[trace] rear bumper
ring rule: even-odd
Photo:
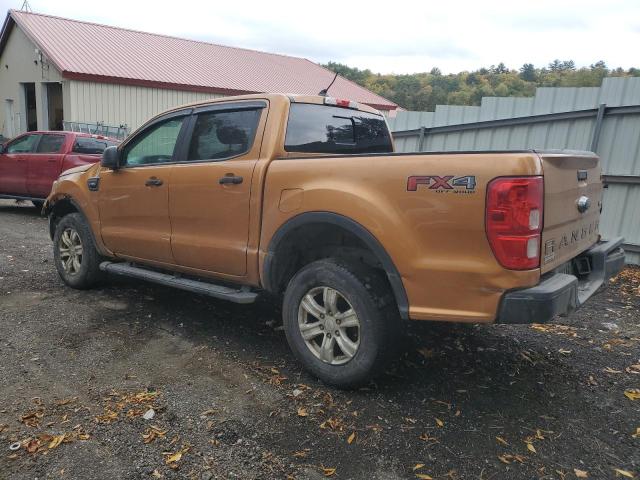
[[[568,314],[584,303],[610,277],[615,275],[623,268],[625,260],[624,251],[621,247],[624,239],[620,237],[607,241],[602,241],[578,256],[590,258],[591,272],[587,275],[578,276],[564,273],[552,273],[543,277],[542,281],[534,287],[511,291],[504,295],[500,304],[496,323],[518,324],[527,323],[542,323],[550,321],[555,316]]]

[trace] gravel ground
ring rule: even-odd
[[[474,326],[431,324],[412,325],[403,355],[375,384],[352,393],[328,388],[303,372],[288,351],[276,303],[265,298],[252,306],[240,306],[151,285],[112,278],[100,289],[78,292],[64,286],[55,272],[45,220],[32,208],[0,200],[0,479],[66,478],[71,479],[210,478],[499,479],[640,478],[640,389],[640,337],[640,269],[627,269],[577,313],[544,326]],[[152,408],[155,416],[148,421],[142,416]],[[15,442],[21,442],[16,451],[8,449]]]

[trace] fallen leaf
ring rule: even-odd
[[[118,413],[114,411],[107,409],[105,409],[104,415],[100,415],[94,418],[97,423],[100,423],[107,424],[117,420],[118,418]]]
[[[348,444],[352,444],[356,437],[356,431],[352,432],[350,436],[349,436],[347,440]]]
[[[577,478],[588,478],[588,472],[583,470],[578,469],[574,469],[574,474],[575,474]]]
[[[189,449],[189,446],[183,446],[180,450],[174,453],[163,453],[166,457],[164,462],[172,468],[177,468],[177,462],[179,462],[183,456],[183,455],[187,453]]]
[[[616,370],[611,368],[611,367],[607,367],[603,369],[604,372],[612,374],[619,374],[623,372],[620,370]]]
[[[637,431],[633,434],[632,435],[633,438],[640,438],[640,427],[637,427],[636,430]]]
[[[417,478],[421,480],[433,480],[432,477],[426,474],[418,473],[417,475],[416,473],[416,478]]]
[[[624,395],[628,398],[633,401],[640,399],[640,389],[627,389],[629,390],[625,390]]]
[[[293,455],[296,458],[305,458],[308,454],[310,450],[311,449],[305,449],[303,450],[294,452]]]
[[[155,478],[162,478],[162,475],[156,468],[152,473],[151,475]]]
[[[506,440],[499,436],[494,437],[496,438],[497,442],[505,446],[508,446],[508,442]]]
[[[343,431],[344,427],[344,423],[341,419],[337,418],[329,418],[320,424],[320,428],[324,430],[329,429],[333,431]]]
[[[628,478],[635,478],[635,475],[631,472],[624,470],[616,468],[613,469],[616,474],[616,477],[621,476]]]
[[[64,435],[60,435],[54,436],[50,443],[49,442],[48,448],[51,449],[57,448],[64,440],[66,436],[66,434],[62,434]]]
[[[323,474],[327,477],[333,476],[336,472],[336,468],[328,468],[322,467],[323,471]]]
[[[307,417],[308,415],[308,413],[306,409],[302,407],[299,407],[297,411],[298,416],[303,417]]]
[[[498,456],[498,458],[502,463],[509,464],[511,463],[511,455],[500,455],[502,456]]]
[[[159,427],[153,426],[149,427],[143,435],[142,433],[143,440],[145,444],[151,443],[151,442],[160,437],[164,437],[167,432],[166,430],[162,431]]]
[[[625,370],[627,373],[636,374],[640,374],[640,363],[636,364],[634,364],[630,366],[625,368]]]
[[[570,350],[562,349],[562,348],[557,351],[560,353],[566,355],[572,353],[572,351]]]
[[[20,417],[20,421],[26,425],[30,427],[35,427],[39,425],[40,421],[44,415],[44,409],[38,409],[38,410],[26,413]]]
[[[532,443],[527,443],[527,449],[533,453],[537,453],[535,448]]]
[[[430,436],[426,433],[424,433],[419,436],[419,439],[424,441],[431,442],[429,441],[437,442],[437,439],[434,437],[428,437]]]
[[[37,439],[31,439],[25,446],[26,451],[29,453],[33,453],[37,452],[37,451],[41,445],[39,440]]]
[[[424,358],[430,358],[434,357],[434,349],[422,348],[417,350]]]
[[[422,463],[418,463],[420,464],[416,464],[413,468],[413,471],[415,471],[424,467],[426,465]]]
[[[435,418],[436,423],[438,427],[442,428],[444,426],[444,422],[440,419],[439,418]]]
[[[165,461],[168,464],[174,463],[180,460],[181,460],[183,453],[180,451],[177,452],[172,454],[166,457]]]

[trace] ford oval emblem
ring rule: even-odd
[[[582,196],[578,199],[577,204],[577,208],[580,213],[584,213],[585,212],[590,208],[591,204],[591,203],[590,199],[586,196]]]

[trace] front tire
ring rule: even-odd
[[[81,213],[72,213],[62,218],[57,224],[54,236],[54,260],[56,268],[61,278],[68,286],[78,289],[87,289],[96,285],[102,277],[102,273],[99,268],[101,258],[95,246],[89,227]]]
[[[341,388],[352,388],[362,385],[384,370],[391,355],[395,350],[395,334],[400,328],[396,305],[385,277],[382,273],[360,264],[356,265],[332,259],[324,259],[312,263],[302,268],[291,280],[285,293],[283,307],[283,321],[288,342],[294,354],[306,369],[326,383]]]

